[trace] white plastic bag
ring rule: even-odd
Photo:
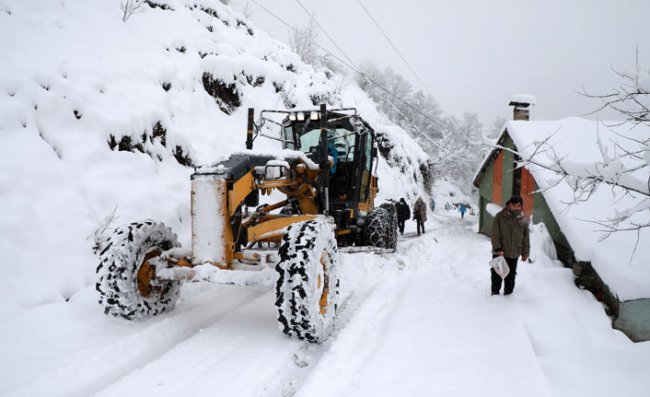
[[[504,257],[502,256],[498,256],[494,258],[489,262],[491,268],[493,268],[498,275],[502,277],[502,279],[505,279],[507,275],[508,275],[510,270],[508,265]]]

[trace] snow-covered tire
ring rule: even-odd
[[[368,213],[366,219],[359,237],[359,245],[364,246],[369,246],[381,248],[390,248],[388,242],[389,231],[391,227],[389,223],[390,214],[386,208],[378,207]]]
[[[278,278],[276,289],[276,303],[280,328],[286,335],[313,342],[325,341],[332,331],[339,297],[339,281],[337,273],[338,251],[335,236],[331,225],[322,220],[314,220],[297,223],[290,226],[283,238],[279,253],[279,260],[276,267]]]
[[[386,224],[387,222],[386,231],[386,244],[385,248],[387,248],[395,252],[397,248],[398,233],[398,229],[397,210],[395,204],[391,203],[385,203],[380,205],[380,208],[386,209]]]
[[[181,281],[155,280],[155,267],[149,264],[149,260],[166,250],[180,246],[175,235],[170,228],[161,223],[148,220],[142,222],[134,222],[126,226],[118,228],[101,243],[100,263],[96,271],[97,276],[96,289],[99,294],[99,302],[104,308],[105,314],[128,319],[135,319],[151,317],[173,309],[180,293]]]

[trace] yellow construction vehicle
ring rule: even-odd
[[[276,302],[280,327],[285,334],[314,342],[326,339],[333,326],[339,292],[337,266],[339,246],[368,246],[395,251],[397,239],[396,211],[392,203],[374,206],[377,190],[377,152],[375,132],[352,108],[328,110],[324,104],[319,109],[302,111],[262,111],[256,124],[253,110],[249,108],[246,150],[232,155],[226,160],[212,165],[197,167],[191,178],[192,251],[180,250],[176,235],[162,223],[146,220],[115,229],[102,243],[96,288],[100,296],[99,301],[107,314],[130,319],[150,317],[172,309],[179,295],[182,280],[233,280],[223,275],[255,271],[273,262],[277,273]],[[253,152],[253,143],[260,135],[281,141],[283,150],[269,154]],[[279,127],[277,137],[262,133],[264,123]],[[278,197],[273,192],[282,192],[280,201],[260,203],[260,196]]]

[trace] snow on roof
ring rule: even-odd
[[[502,134],[508,132],[524,160],[536,153],[531,164],[526,165],[533,175],[558,223],[573,249],[577,260],[590,261],[601,278],[622,301],[650,297],[650,230],[616,232],[604,239],[603,226],[597,223],[612,218],[621,212],[647,200],[642,194],[626,194],[622,188],[603,183],[586,201],[569,204],[575,201],[575,194],[570,184],[578,177],[595,171],[606,177],[615,177],[617,172],[637,166],[646,166],[621,178],[625,184],[648,194],[648,148],[641,143],[650,139],[650,126],[616,122],[599,122],[578,118],[566,118],[556,121],[511,121],[507,123]],[[646,209],[638,212],[620,227],[630,226],[634,223],[647,224],[650,219],[650,210]],[[561,181],[559,175],[543,167],[552,166],[556,159],[561,159],[560,164],[571,176]],[[621,149],[641,151],[641,155],[630,158],[620,158],[614,153],[620,153]],[[543,141],[546,150],[536,150]],[[608,160],[603,162],[603,153]]]
[[[511,97],[510,101],[510,105],[521,104],[527,104],[533,106],[536,104],[536,97],[526,94],[516,94]]]

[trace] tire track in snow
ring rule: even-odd
[[[477,235],[473,218],[465,219],[447,216],[433,213],[438,223],[437,227],[427,229],[426,233],[415,238],[409,238],[412,236],[401,236],[399,251],[404,251],[411,259],[419,258],[415,264],[416,269],[434,272],[463,288],[469,286],[474,289],[484,289],[484,283],[476,274],[476,269],[467,270],[462,265],[473,261],[472,257],[481,253],[468,247],[452,247],[457,243],[459,235]],[[489,258],[489,251],[485,251],[486,258]],[[476,237],[482,240],[484,237]]]
[[[273,304],[275,297],[273,292],[269,290],[246,303],[217,321],[176,345],[160,356],[99,391],[97,396],[146,395],[164,396],[195,395],[214,395],[217,390],[220,395],[255,395],[255,391],[277,367],[291,361],[291,352],[298,347],[299,342],[285,337],[277,330],[276,313]]]
[[[338,309],[335,330],[327,341],[320,344],[302,343],[299,349],[294,352],[292,363],[279,369],[275,377],[271,380],[269,385],[258,395],[268,397],[288,397],[296,395],[303,395],[302,390],[304,384],[309,378],[312,372],[318,369],[322,361],[332,349],[337,349],[340,344],[347,346],[348,342],[341,343],[341,339],[363,339],[365,332],[357,332],[358,328],[369,329],[373,332],[379,332],[383,328],[379,324],[384,323],[391,313],[390,305],[398,301],[394,298],[399,292],[399,287],[382,284],[383,277],[380,277],[361,289],[351,291],[343,297]],[[401,268],[399,255],[393,254],[370,255],[376,262],[380,261],[393,262],[397,259],[397,267]],[[361,317],[373,319],[367,322],[358,318],[360,312],[369,313]],[[373,348],[367,348],[363,350],[368,354],[372,354]],[[347,265],[355,267],[356,263],[351,263]],[[361,340],[355,345],[362,346]],[[348,258],[352,258],[354,254],[349,254]],[[378,268],[382,266],[378,264]]]
[[[188,301],[192,308],[173,311],[160,321],[83,357],[71,364],[57,369],[38,379],[29,385],[11,392],[7,396],[34,396],[38,395],[59,396],[86,396],[96,392],[149,362],[159,357],[182,341],[192,337],[201,329],[217,321],[247,302],[267,292],[268,287],[262,291],[258,288],[247,287],[235,292],[228,290],[235,287],[226,286],[218,291],[206,291]],[[224,302],[218,305],[210,304],[217,301]]]
[[[277,374],[277,378],[267,387],[262,396],[273,397],[288,397],[293,396],[297,392],[324,355],[336,342],[337,337],[350,321],[354,314],[363,304],[374,289],[374,287],[362,292],[351,293],[344,298],[338,308],[335,329],[327,341],[320,344],[314,344],[306,342],[302,342],[301,346],[293,354],[292,361],[292,365],[283,367]]]

